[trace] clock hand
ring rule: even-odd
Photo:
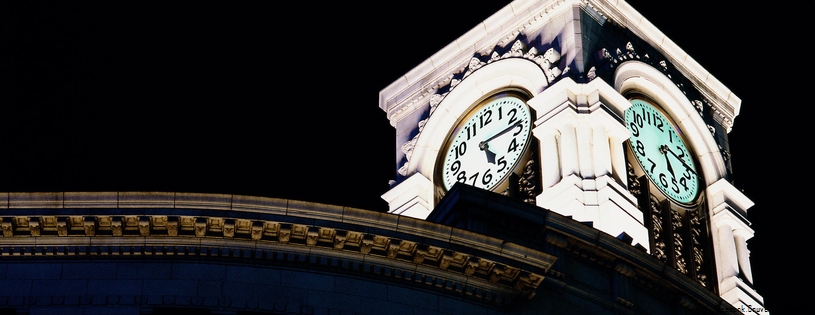
[[[660,152],[664,155],[667,165],[667,167],[670,172],[675,179],[676,177],[676,176],[669,159],[667,153],[669,151],[670,151],[667,147],[667,145],[662,145],[660,148]]]
[[[486,155],[488,163],[490,163],[495,164],[495,160],[496,154],[493,152],[489,150],[489,145],[484,141],[483,141],[479,143],[479,146],[480,150],[484,151]]]
[[[663,145],[660,149],[661,151],[670,153],[679,160],[686,169],[692,173],[698,176],[698,175],[690,166],[686,164],[684,160],[671,150],[667,145]]]
[[[522,126],[521,125],[522,121],[517,121],[517,122],[509,126],[503,130],[495,134],[487,139],[480,142],[478,147],[482,150],[486,150],[488,147],[488,142],[493,140],[505,134],[516,127]]]
[[[516,127],[521,126],[521,121],[517,121],[517,122],[509,126],[503,130],[495,134],[487,139],[480,142],[478,146],[483,151],[485,151],[488,163],[495,164],[495,160],[496,154],[489,150],[488,142],[497,138],[508,132]]]

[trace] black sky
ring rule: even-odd
[[[396,174],[394,133],[377,101],[380,90],[508,3],[448,0],[366,4],[323,2],[279,6],[270,2],[226,3],[115,1],[90,4],[42,3],[2,3],[0,55],[0,142],[0,191],[181,191],[254,195],[315,201],[383,211],[388,207],[379,197]],[[803,9],[732,1],[724,4],[693,0],[667,7],[660,1],[630,1],[634,7],[744,101],[730,137],[737,186],[757,204],[749,213],[756,235],[751,245],[757,287],[772,310],[795,309],[790,295],[785,294],[776,271],[778,261],[797,261],[793,245],[803,228],[779,229],[791,213],[798,223],[810,217],[801,203],[793,210],[775,199],[796,194],[775,156],[795,149],[778,142],[779,133],[794,133],[800,127],[786,116],[799,114],[807,101],[798,99],[803,89],[812,34],[811,27],[803,27]]]

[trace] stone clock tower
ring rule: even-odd
[[[391,189],[382,196],[389,204],[391,213],[425,220],[447,193],[457,185],[468,185],[507,196],[573,218],[638,247],[738,308],[763,305],[763,298],[753,289],[747,242],[753,234],[745,215],[753,202],[732,185],[727,136],[742,101],[625,2],[600,0],[514,1],[381,91],[380,104],[396,131],[396,176]]]

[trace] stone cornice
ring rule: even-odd
[[[354,273],[367,271],[444,291],[490,304],[504,305],[518,298],[531,298],[556,258],[535,250],[463,230],[411,218],[346,207],[283,199],[234,195],[161,192],[57,192],[53,193],[0,193],[0,206],[3,214],[0,218],[0,255],[9,258],[58,258],[85,257],[128,259],[134,257],[253,260],[260,262],[299,263]],[[333,265],[325,266],[331,260]]]
[[[379,92],[379,107],[385,111],[393,123],[395,116],[421,108],[439,88],[449,84],[452,79],[452,74],[464,71],[470,58],[475,55],[486,55],[493,47],[505,47],[520,35],[540,27],[561,12],[573,6],[581,6],[594,13],[600,19],[609,20],[626,28],[656,49],[667,58],[670,63],[689,79],[710,102],[716,114],[730,121],[725,124],[730,124],[740,111],[741,99],[737,96],[625,1],[621,0],[552,0],[548,1],[514,1],[491,16],[392,83]]]
[[[56,193],[0,193],[0,255],[6,262],[57,259],[170,259],[211,260],[296,268],[388,280],[499,307],[506,307],[534,296],[541,285],[560,287],[564,280],[562,272],[550,269],[558,257],[536,249],[545,242],[641,282],[681,295],[703,307],[724,306],[720,298],[640,249],[591,227],[550,211],[519,202],[519,207],[533,207],[521,212],[542,229],[545,240],[535,239],[521,245],[501,238],[407,217],[346,207],[292,200],[238,195],[153,192],[60,192]],[[574,294],[595,298],[593,293],[575,289]],[[512,206],[495,204],[498,200],[486,201],[494,207]]]
[[[515,1],[509,4],[436,53],[382,90],[379,96],[379,107],[386,112],[393,125],[394,117],[425,107],[431,96],[441,88],[452,83],[454,74],[463,73],[467,68],[471,59],[475,56],[490,56],[496,48],[509,47],[528,27],[540,27],[541,23],[548,21],[568,9],[567,0],[551,0],[549,1]]]

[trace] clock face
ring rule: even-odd
[[[677,202],[686,204],[694,201],[698,193],[699,187],[699,175],[692,156],[683,139],[671,121],[658,109],[647,101],[640,99],[631,99],[632,104],[624,113],[625,124],[630,132],[629,144],[633,154],[648,177],[658,189],[670,198]]]
[[[444,157],[440,172],[445,190],[449,190],[456,182],[460,182],[484,189],[490,190],[500,184],[513,170],[525,151],[530,138],[531,124],[531,112],[523,99],[511,94],[501,94],[501,96],[489,99],[470,112],[463,121],[459,123],[444,148]]]

